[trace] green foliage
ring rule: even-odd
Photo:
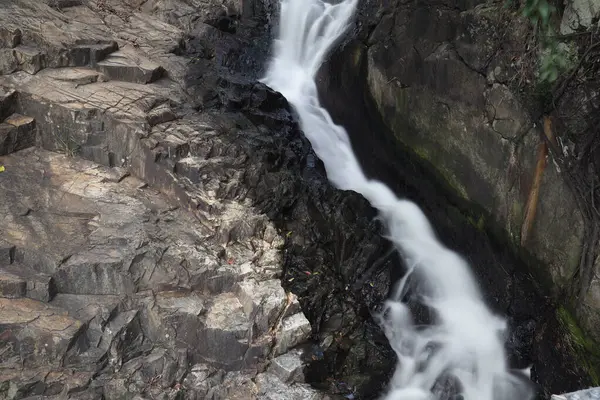
[[[569,67],[571,63],[568,47],[558,41],[555,31],[552,25],[552,18],[557,10],[555,6],[551,4],[546,0],[525,0],[522,10],[522,15],[528,19],[532,25],[537,28],[538,36],[540,41],[539,76],[539,81],[542,83],[546,82],[551,83],[557,80],[561,74],[565,72]]]
[[[540,80],[543,82],[553,82],[557,80],[561,73],[562,73],[568,69],[570,64],[569,55],[565,47],[560,46],[558,42],[554,41],[551,41],[542,52],[540,59],[540,65],[539,69],[540,73]]]

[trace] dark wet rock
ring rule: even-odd
[[[511,244],[520,239],[521,219],[510,221],[510,238],[494,223],[494,219],[513,215],[510,206],[526,200],[538,141],[534,133],[521,136],[532,124],[527,110],[511,87],[498,81],[490,82],[485,73],[503,61],[503,50],[495,54],[493,48],[499,46],[497,33],[504,15],[492,13],[486,4],[473,8],[465,4],[440,9],[411,2],[399,5],[394,12],[385,5],[369,7],[361,3],[354,38],[333,54],[319,74],[320,96],[336,122],[348,127],[353,146],[368,176],[375,176],[385,182],[399,194],[417,202],[432,221],[441,240],[448,246],[464,255],[470,263],[491,307],[501,314],[508,315],[512,330],[507,344],[512,365],[521,368],[534,364],[534,379],[547,390],[570,390],[590,382],[588,367],[571,348],[571,330],[562,328],[556,315],[557,306],[547,297],[546,284],[536,273],[537,262],[526,267]],[[566,279],[569,262],[578,260],[565,254],[578,254],[583,222],[562,179],[550,164],[544,173],[545,196],[538,211],[551,213],[535,221],[538,231],[526,245],[531,249],[542,242],[546,249],[537,253],[549,262],[554,273]],[[517,21],[511,20],[503,29],[511,30],[502,39],[505,46],[517,46],[524,29]],[[562,350],[548,352],[543,344],[549,340]],[[326,357],[317,370],[322,372],[334,363]],[[473,203],[488,207],[501,207],[490,214]],[[549,244],[549,240],[559,240],[562,250]],[[548,364],[561,365],[561,372],[554,368],[546,368]],[[362,352],[350,350],[350,360]],[[516,137],[525,137],[517,146]],[[477,35],[485,27],[487,34]],[[482,42],[472,41],[473,37],[481,38]],[[373,15],[378,9],[380,20]],[[477,70],[487,63],[485,71]]]

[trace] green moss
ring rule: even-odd
[[[359,46],[356,46],[352,53],[352,62],[355,68],[359,68],[361,65],[362,60],[364,51],[363,52],[363,47]]]
[[[597,362],[600,360],[600,351],[593,341],[587,337],[579,325],[576,319],[570,311],[566,307],[562,306],[557,309],[557,317],[565,331],[569,345],[570,345],[579,362],[588,373],[594,386],[600,386],[600,367]]]
[[[441,163],[433,162],[440,157],[438,157],[425,147],[409,146],[409,147],[417,157],[431,165],[434,172],[438,174],[443,181],[448,186],[465,200],[469,200],[469,197],[465,187],[457,180],[452,172],[443,168]],[[397,135],[397,140],[402,140]]]

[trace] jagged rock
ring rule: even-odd
[[[286,295],[279,280],[270,280],[257,283],[251,280],[245,280],[238,284],[237,294],[246,314],[254,316],[254,323],[259,332],[265,332],[272,328],[278,318],[282,317],[281,313],[283,312],[286,302]]]
[[[18,298],[25,297],[27,290],[27,282],[23,279],[16,275],[10,273],[1,269],[0,270],[0,297],[7,298]]]
[[[285,353],[290,349],[307,340],[311,332],[311,326],[309,322],[306,318],[303,313],[298,313],[283,319],[281,329],[277,334],[277,343],[275,351],[277,355]]]
[[[121,299],[117,296],[104,295],[100,296],[96,295],[84,295],[62,294],[56,295],[50,303],[54,306],[66,310],[71,317],[90,325],[103,328],[117,314]]]
[[[17,264],[10,264],[12,265],[0,266],[0,270],[18,278],[26,282],[25,291],[22,297],[27,297],[44,302],[49,302],[54,295],[55,289],[53,285],[53,280],[51,276],[46,274],[40,273],[23,265]]]
[[[15,53],[14,49],[6,49],[0,48],[0,75],[6,74],[10,74],[18,69],[18,64]]]
[[[163,104],[153,109],[148,113],[147,117],[148,123],[152,126],[163,123],[175,120],[177,116],[169,106],[168,104]]]
[[[105,78],[98,73],[98,72],[84,68],[60,68],[62,69],[51,70],[48,75],[53,79],[61,81],[65,81],[70,82],[76,85],[76,86],[89,84],[98,82],[99,78],[101,80]]]
[[[0,87],[0,121],[4,121],[9,115],[13,114],[15,110],[16,100],[16,91],[12,90],[5,91]]]
[[[559,395],[552,395],[551,400],[595,400],[600,399],[600,388],[592,388],[570,393],[563,394]]]
[[[0,155],[4,155],[36,145],[35,144],[35,122],[33,118],[17,114],[13,114],[5,119],[3,123],[0,123]]]
[[[579,30],[592,28],[594,21],[597,25],[600,14],[600,2],[597,0],[573,0],[566,2],[566,9],[563,14],[560,29],[561,35],[570,34]]]
[[[21,45],[15,48],[14,52],[18,65],[19,69],[26,72],[30,74],[35,74],[44,68],[45,68],[45,56],[41,50],[31,47]]]
[[[13,48],[19,45],[21,41],[22,32],[19,28],[10,27],[6,27],[3,25],[0,29],[0,48],[6,47]]]
[[[100,71],[111,79],[129,82],[145,84],[152,82],[158,79],[162,76],[164,69],[159,65],[139,55],[130,47],[125,47],[111,54],[105,59],[97,63],[97,67]]]
[[[298,350],[293,350],[289,352],[273,359],[270,364],[267,371],[278,377],[282,381],[285,383],[289,383],[304,382],[303,369],[305,365],[302,359],[302,351]]]
[[[280,375],[296,381],[297,362],[274,361],[269,374],[256,379],[266,360],[307,339],[312,332],[332,338],[327,355],[350,354],[349,361],[340,359],[342,374],[355,375],[359,394],[373,395],[388,376],[394,359],[367,311],[386,297],[391,272],[403,268],[395,257],[370,275],[369,267],[388,250],[367,203],[358,195],[332,190],[319,163],[295,123],[285,98],[253,80],[261,75],[271,38],[262,30],[268,19],[246,20],[276,8],[273,1],[238,1],[222,14],[223,2],[148,1],[134,7],[122,0],[87,2],[73,7],[30,0],[16,0],[0,9],[0,30],[23,33],[9,52],[15,60],[15,46],[38,48],[45,59],[45,68],[33,75],[22,70],[0,78],[0,87],[16,91],[9,111],[34,118],[38,146],[67,154],[63,157],[40,150],[24,150],[0,159],[7,171],[0,174],[0,253],[4,262],[23,265],[55,281],[51,304],[82,323],[83,330],[63,359],[64,367],[91,378],[65,397],[87,399],[130,397],[141,399],[203,398],[320,398],[307,386],[289,384],[271,373],[278,365]],[[485,57],[467,53],[472,49],[445,46],[426,61],[432,70],[441,64],[443,73],[459,72],[456,87],[465,83],[463,98],[484,102],[483,95],[471,96],[473,73],[478,84],[486,79],[459,61],[466,54],[470,64],[482,64]],[[21,379],[22,369],[10,363],[0,374],[22,396],[58,396],[59,385],[48,385],[41,374]],[[306,359],[315,360],[306,378],[318,382],[332,377],[331,367],[315,378],[323,352],[318,349]],[[287,291],[297,292],[301,300],[286,295]],[[300,301],[310,322],[300,313]],[[261,35],[250,36],[256,26]]]
[[[264,400],[303,400],[307,399],[314,400],[326,400],[330,398],[322,394],[313,389],[308,385],[304,384],[298,384],[291,386],[285,384],[276,376],[270,373],[264,373],[257,376],[256,381],[259,393],[257,399]]]
[[[19,299],[8,299],[0,298],[0,330],[1,344],[4,350],[2,354],[2,360],[7,361],[13,358],[17,364],[32,367],[48,365],[60,365],[60,361],[75,341],[83,332],[83,326],[80,321],[68,317],[64,311],[35,300],[23,298]]]

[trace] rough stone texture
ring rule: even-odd
[[[562,19],[560,27],[560,32],[563,34],[569,34],[584,29],[592,28],[594,23],[598,24],[598,19],[600,16],[600,1],[596,0],[574,0],[566,2],[566,7]]]
[[[592,388],[588,389],[570,393],[558,395],[552,395],[551,400],[595,400],[600,399],[600,388]]]
[[[457,15],[454,11],[443,12],[438,16],[427,14],[427,28],[439,24],[446,28],[432,31],[416,24],[430,11],[418,8],[387,17],[395,19],[393,34],[395,46],[407,47],[414,43],[419,54],[411,56],[413,64],[389,59],[389,51],[383,45],[383,35],[387,35],[384,22],[378,25],[370,39],[373,44],[365,51],[368,88],[384,120],[396,137],[434,167],[453,189],[465,199],[482,207],[504,229],[515,246],[519,246],[525,207],[531,186],[536,159],[536,149],[539,142],[538,133],[519,99],[503,81],[494,78],[490,86],[485,77],[502,67],[503,55],[496,54],[501,44],[524,41],[523,31],[515,27],[520,21],[507,22],[499,12],[495,17],[489,6],[481,5]],[[525,248],[547,266],[558,293],[569,285],[578,265],[583,238],[583,219],[572,194],[555,166],[551,162],[544,174],[536,220]],[[419,37],[418,30],[424,30],[424,35]]]
[[[233,143],[228,136],[252,138],[258,131],[239,111],[230,115],[215,108],[199,113],[184,86],[189,61],[197,55],[181,55],[185,40],[191,41],[184,31],[123,2],[50,1],[45,3],[18,0],[0,8],[1,43],[0,80],[0,188],[0,398],[20,398],[36,396],[86,399],[117,398],[130,394],[159,399],[175,397],[229,399],[244,386],[240,399],[259,398],[258,390],[252,381],[268,359],[308,339],[311,329],[296,300],[281,288],[283,238],[267,215],[255,208],[247,195],[264,179],[259,157],[248,164],[250,151]],[[218,37],[222,5],[197,2],[193,7],[217,28],[197,20],[193,26]],[[217,94],[217,64],[210,60],[216,53],[208,52],[202,62],[206,74],[201,85]],[[161,10],[167,2],[145,2],[144,8],[153,3]],[[224,91],[217,98],[219,106],[227,97]],[[169,6],[177,8],[185,3],[172,1]],[[233,2],[227,15],[236,14]],[[291,313],[296,324],[288,324]]]
[[[302,352],[297,350],[293,350],[289,352],[273,359],[268,369],[269,372],[277,376],[282,382],[304,382],[303,369],[305,364],[302,359]]]
[[[531,308],[515,293],[542,293],[566,304],[565,298],[575,287],[584,236],[584,220],[564,176],[550,156],[543,177],[536,217],[525,247],[520,246],[525,205],[531,189],[541,130],[531,119],[535,113],[519,91],[520,69],[527,68],[522,48],[530,34],[528,23],[496,3],[443,1],[428,2],[380,2],[367,0],[360,3],[353,33],[322,67],[318,75],[320,95],[335,121],[347,127],[354,148],[367,174],[381,179],[399,194],[417,202],[432,221],[441,241],[463,254],[470,263],[490,305],[508,318],[514,336],[507,341],[512,366],[526,367],[525,359],[533,360],[533,378],[547,390],[556,392],[574,390],[593,382],[599,360],[589,346],[590,339],[597,335],[597,310],[589,293],[597,290],[595,283],[578,302],[577,315],[584,331],[555,304]],[[550,378],[556,372],[543,360],[561,353],[571,361],[561,360],[561,365],[572,365],[560,377]],[[516,290],[508,292],[496,283],[503,281]],[[352,349],[345,364],[356,365]],[[570,101],[576,109],[582,100],[580,96]],[[521,285],[535,275],[533,286]],[[336,343],[333,336],[324,343]],[[341,324],[332,318],[330,325]]]
[[[257,376],[256,382],[258,389],[258,399],[265,400],[325,400],[329,398],[319,393],[306,384],[297,384],[290,387],[284,383],[276,376],[269,373],[264,373]]]

